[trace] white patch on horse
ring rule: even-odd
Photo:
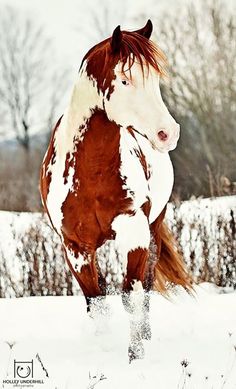
[[[139,248],[148,249],[150,242],[150,231],[148,221],[142,210],[138,209],[134,215],[122,214],[115,217],[112,223],[112,230],[116,233],[115,240],[115,244],[117,251],[121,254],[123,262],[123,269],[127,269],[127,256],[129,252]]]
[[[120,127],[120,156],[121,160],[120,173],[125,182],[123,188],[127,190],[127,196],[133,199],[133,205],[134,211],[138,209],[147,201],[148,191],[148,185],[142,165],[135,151],[139,148],[139,146],[135,138],[131,135],[127,129]]]
[[[136,132],[134,138],[127,129],[121,128],[120,131],[121,135],[120,142],[120,147],[121,165],[120,169],[121,177],[125,178],[125,182],[124,189],[126,189],[129,197],[133,199],[133,206],[134,210],[139,209],[146,201],[148,197],[151,202],[151,209],[149,217],[149,222],[150,224],[158,217],[170,198],[173,187],[174,179],[173,167],[168,153],[163,153],[153,149],[148,139]],[[150,175],[150,177],[147,181],[144,170],[139,158],[134,151],[140,148],[145,158]]]
[[[132,309],[132,315],[140,318],[141,317],[143,316],[143,312],[144,296],[144,291],[143,287],[142,282],[137,280],[133,280],[132,287],[132,289],[130,293],[130,302]]]
[[[162,153],[152,148],[149,141],[144,137],[136,133],[135,135],[139,145],[145,157],[146,161],[150,171],[150,177],[148,181],[149,185],[149,193],[148,195],[151,201],[151,209],[149,217],[149,222],[150,224],[158,217],[170,198],[172,191],[174,180],[174,175],[172,163],[168,153]]]
[[[65,246],[64,246],[66,251],[67,257],[74,271],[80,273],[81,271],[82,266],[87,265],[89,262],[88,258],[84,258],[84,256],[83,255],[79,253],[78,257],[75,257],[74,252],[69,249]]]
[[[51,172],[51,181],[47,198],[47,208],[51,218],[52,222],[58,233],[60,233],[63,219],[62,206],[68,194],[68,192],[73,190],[73,186],[74,168],[70,166],[66,184],[63,175],[65,168],[65,162],[67,158],[71,161],[73,152],[75,151],[75,143],[83,140],[84,134],[86,130],[86,123],[91,116],[94,108],[102,108],[102,100],[98,93],[96,83],[94,79],[89,78],[86,72],[86,61],[80,72],[78,80],[73,91],[69,106],[66,111],[55,133],[54,141],[55,159],[54,164],[50,163],[47,170],[47,174]]]
[[[139,281],[135,279],[136,280],[133,280],[132,285],[132,289],[135,293],[136,292],[143,289],[142,283],[139,279]]]

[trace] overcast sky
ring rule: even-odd
[[[38,22],[45,24],[45,30],[53,39],[54,43],[58,50],[59,55],[68,57],[64,61],[76,61],[77,56],[79,61],[90,47],[98,41],[94,32],[94,27],[90,11],[95,9],[98,13],[101,11],[103,0],[0,0],[0,5],[11,5],[23,11],[27,14],[32,15],[36,18]],[[154,11],[156,13],[166,8],[171,9],[175,8],[177,4],[183,3],[187,0],[125,0],[125,12],[121,10],[122,0],[117,1],[111,0],[106,1],[111,10],[110,15],[110,21],[111,29],[116,27],[116,25],[121,24],[122,28],[130,29],[140,27],[135,20],[135,16],[144,12],[151,18]],[[78,63],[74,65],[78,68]]]
[[[10,5],[21,10],[30,16],[34,16],[39,24],[45,25],[45,31],[53,40],[54,45],[57,49],[59,56],[64,63],[68,63],[73,69],[77,69],[83,56],[91,46],[97,43],[98,39],[94,31],[94,24],[91,16],[92,10],[96,10],[98,16],[102,9],[103,3],[107,4],[110,10],[109,16],[110,28],[108,28],[110,35],[115,27],[120,24],[123,29],[131,29],[141,27],[139,22],[134,18],[143,13],[149,17],[160,14],[165,10],[171,12],[181,12],[181,8],[187,3],[192,2],[189,0],[0,0],[0,5]],[[235,0],[222,0],[229,5],[235,4]],[[195,5],[199,0],[194,0]],[[145,16],[143,23],[147,20]]]

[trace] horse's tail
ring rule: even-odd
[[[184,261],[182,257],[178,251],[176,242],[171,232],[165,223],[162,221],[154,226],[153,234],[155,242],[157,246],[157,261],[154,270],[154,279],[153,288],[163,294],[168,294],[168,290],[171,285],[180,285],[185,288],[190,294],[193,288],[193,280],[191,276],[187,271]]]

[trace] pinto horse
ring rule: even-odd
[[[124,273],[122,301],[131,318],[131,336],[129,348],[130,360],[143,357],[144,353],[142,339],[150,338],[151,332],[148,320],[148,294],[144,293],[152,288],[164,293],[168,283],[179,284],[188,290],[191,290],[191,280],[186,271],[183,261],[176,249],[174,240],[163,221],[167,204],[173,187],[173,170],[168,152],[176,147],[179,136],[180,128],[167,109],[162,99],[159,86],[159,78],[164,74],[165,57],[159,48],[149,39],[152,32],[152,24],[149,19],[144,28],[133,32],[121,31],[119,25],[114,31],[112,36],[93,47],[85,56],[80,67],[78,79],[74,87],[69,105],[66,111],[56,124],[41,168],[41,193],[43,204],[53,227],[60,237],[69,267],[81,287],[87,302],[88,311],[93,316],[93,301],[99,301],[102,305],[106,291],[96,260],[96,250],[109,240],[113,240],[117,251],[121,255],[124,267]],[[149,272],[151,276],[145,284],[145,275],[148,269],[149,249],[151,234],[156,245],[156,261]]]

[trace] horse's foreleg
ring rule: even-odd
[[[151,328],[149,318],[150,300],[150,295],[147,293],[145,293],[143,310],[144,316],[142,325],[141,332],[142,339],[149,340],[150,340],[152,335],[151,330]]]
[[[148,295],[146,295],[143,286],[145,272],[145,268],[148,256],[148,250],[139,248],[128,253],[127,274],[124,282],[122,299],[124,307],[130,315],[130,332],[131,336],[129,348],[129,358],[130,362],[135,359],[144,357],[144,349],[142,339],[150,339],[151,335],[151,331],[146,306]]]
[[[116,234],[116,244],[122,254],[123,258],[127,260],[126,273],[123,286],[123,293],[122,298],[123,304],[126,310],[130,315],[130,333],[131,335],[129,349],[129,358],[130,362],[135,359],[144,357],[144,349],[142,341],[143,335],[143,329],[148,320],[144,313],[145,301],[145,295],[143,287],[145,272],[148,256],[148,251],[150,240],[150,236],[149,227],[147,219],[141,210],[134,215],[119,215],[114,221],[112,226]]]
[[[72,251],[65,248],[66,259],[70,269],[79,284],[82,291],[85,297],[87,304],[87,311],[90,312],[91,308],[91,304],[94,299],[103,294],[101,289],[99,285],[99,277],[98,272],[95,261],[95,253],[77,254],[76,256]]]
[[[78,282],[85,297],[87,305],[87,311],[89,315],[93,320],[95,327],[95,333],[100,335],[101,334],[107,332],[107,316],[109,312],[109,308],[105,300],[105,288],[100,287],[99,272],[96,265],[95,252],[93,253],[83,255],[81,254],[76,258],[72,252],[66,249],[66,258],[71,271]]]

